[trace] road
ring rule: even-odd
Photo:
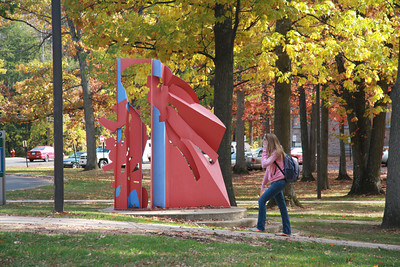
[[[6,160],[6,171],[8,166],[9,167],[50,167],[54,166],[54,162],[55,161],[51,160],[48,162],[41,161],[37,161],[29,162],[29,159],[28,162],[25,158],[21,157],[7,157]]]
[[[20,157],[16,157],[10,158],[12,157],[7,157],[6,160],[6,168],[9,167],[28,167],[26,168],[32,167],[36,168],[47,167],[53,167],[54,165],[54,160],[50,160],[49,162],[40,161],[36,161],[30,162],[27,163],[25,158]],[[143,162],[143,169],[150,169],[150,162],[146,161],[147,162]]]
[[[33,188],[46,185],[53,184],[52,177],[38,177],[26,175],[22,175],[6,174],[6,191],[10,191],[17,190]],[[54,167],[54,161],[45,162],[43,161],[26,162],[25,158],[17,157],[11,158],[6,158],[6,173],[7,171],[7,167],[33,168],[39,168]],[[150,169],[150,163],[146,161],[143,165],[143,169]]]
[[[15,157],[11,158],[6,158],[6,191],[10,191],[27,189],[34,188],[41,186],[53,184],[51,177],[38,177],[26,175],[7,174],[7,167],[20,167],[33,168],[31,167],[37,168],[50,167],[54,166],[54,161],[47,162],[41,161],[28,162],[27,165],[26,159],[21,157]]]
[[[26,189],[34,188],[46,185],[49,185],[53,184],[53,180],[49,178],[45,178],[45,177],[41,178],[29,176],[9,175],[7,173],[6,178],[6,191],[10,191]]]

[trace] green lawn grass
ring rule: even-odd
[[[204,242],[200,240],[174,238],[162,236],[118,235],[89,233],[85,234],[63,235],[46,235],[38,233],[28,233],[0,232],[0,265],[5,266],[133,266],[246,266],[328,266],[335,265],[342,266],[346,265],[361,266],[396,266],[400,263],[399,252],[376,249],[369,249],[311,243],[292,242],[268,240],[260,240],[256,242],[251,240],[234,243],[211,241]]]
[[[45,235],[38,233],[13,233],[0,230],[0,265],[153,265],[157,266],[168,265],[230,265],[315,266],[326,265],[395,266],[400,264],[400,252],[377,249],[367,249],[319,244],[264,240],[244,240],[240,243],[230,243],[215,241],[188,240],[161,236],[141,236],[96,234],[90,233],[69,235]],[[346,196],[351,186],[351,181],[334,181],[334,174],[330,174],[331,189],[323,191],[323,199],[317,201],[315,191],[316,187],[315,182],[295,183],[297,197],[304,202],[302,207],[288,207],[293,229],[306,236],[378,243],[400,244],[400,230],[385,230],[380,228],[385,203],[360,203],[352,200],[384,200],[384,196]],[[138,217],[105,213],[99,211],[112,205],[99,202],[90,203],[64,203],[64,214],[54,214],[54,203],[10,203],[0,207],[0,214],[35,216],[60,216],[72,218],[100,219],[139,222],[182,224],[180,221]],[[100,170],[86,171],[79,169],[65,169],[64,195],[66,200],[78,200],[82,199],[101,200],[106,199],[113,200],[113,189],[110,185],[113,180],[113,173]],[[257,213],[257,196],[263,173],[255,171],[245,176],[233,176],[236,199],[240,204],[242,200],[251,201],[246,203],[249,212]],[[54,186],[44,186],[39,188],[7,192],[7,200],[44,199],[54,199]],[[53,169],[15,168],[8,168],[6,172],[53,176]],[[268,209],[268,218],[280,222],[280,214],[276,208]],[[145,187],[149,188],[149,173],[147,171],[143,181]],[[331,203],[326,200],[346,200],[346,203]],[[369,224],[359,224],[365,222]]]

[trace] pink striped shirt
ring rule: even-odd
[[[279,166],[280,166],[283,171],[284,169],[284,165],[283,156],[279,158],[275,150],[269,157],[266,150],[264,146],[262,154],[262,160],[261,162],[262,168],[266,168],[266,169],[263,181],[261,186],[261,190],[264,190],[268,182],[272,182],[284,179],[284,175],[283,174],[275,164],[274,161],[276,161]]]

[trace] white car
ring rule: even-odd
[[[109,151],[108,149],[101,147],[103,146],[99,146],[96,150],[96,154],[98,165],[101,168],[105,165],[109,164],[111,161],[109,158],[110,149]],[[87,162],[87,153],[85,153],[80,156],[79,163],[80,167],[84,168],[86,166]]]
[[[236,150],[237,142],[235,141],[234,140],[231,144],[231,154],[238,152],[236,151],[237,149]],[[247,152],[251,152],[251,148],[249,144],[250,143],[245,142],[244,145],[244,151]]]
[[[151,161],[151,141],[150,139],[146,141],[145,148],[143,153],[143,157],[142,158],[143,162]]]
[[[387,146],[385,146],[382,154],[382,159],[381,163],[386,166],[387,166],[388,160],[389,147]]]

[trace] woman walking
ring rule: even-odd
[[[258,202],[259,206],[257,227],[249,229],[249,230],[262,232],[265,231],[266,215],[266,202],[272,198],[274,198],[280,210],[282,220],[283,228],[282,232],[277,234],[280,236],[291,236],[291,228],[283,191],[286,185],[284,175],[277,165],[283,170],[284,168],[284,160],[285,154],[279,141],[275,134],[269,133],[264,136],[263,141],[262,167],[266,169],[261,188],[260,196]],[[266,186],[269,181],[272,184],[265,190]]]

